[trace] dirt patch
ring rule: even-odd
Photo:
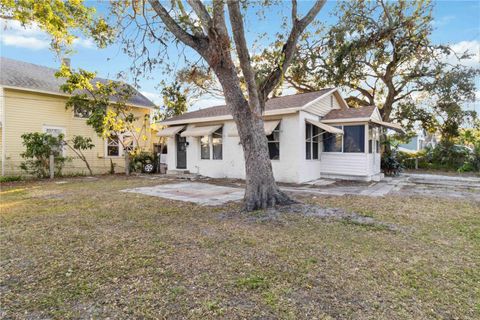
[[[371,227],[379,230],[400,231],[399,227],[393,224],[381,222],[371,217],[353,212],[349,212],[341,208],[327,208],[309,204],[299,203],[288,205],[289,206],[281,206],[264,210],[260,210],[252,212],[246,212],[242,210],[231,211],[223,213],[219,216],[222,218],[238,218],[245,219],[250,222],[262,222],[285,223],[284,218],[290,216],[311,217],[325,219],[338,220],[357,225]]]

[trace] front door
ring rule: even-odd
[[[186,149],[187,146],[186,137],[181,137],[180,134],[176,135],[177,161],[177,169],[185,169],[187,168]]]

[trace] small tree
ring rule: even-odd
[[[75,136],[69,141],[65,141],[65,145],[75,153],[85,164],[88,170],[90,175],[94,175],[84,153],[82,152],[85,150],[89,150],[95,147],[96,146],[92,143],[92,139],[88,137],[79,136]]]
[[[91,126],[100,137],[107,139],[116,137],[124,151],[125,161],[125,174],[130,175],[130,158],[131,154],[142,151],[141,143],[147,141],[146,130],[150,115],[146,115],[141,119],[133,113],[133,108],[128,105],[128,101],[134,93],[133,87],[118,81],[101,81],[97,79],[95,73],[80,69],[77,73],[69,67],[63,64],[60,70],[55,76],[67,79],[65,83],[60,87],[62,91],[71,95],[66,104],[66,108],[78,108],[88,114],[87,124]],[[128,141],[119,138],[127,134],[131,139]]]
[[[21,136],[24,142],[22,142],[26,149],[21,155],[26,160],[20,164],[21,169],[40,178],[45,178],[49,176],[50,170],[50,165],[49,161],[50,155],[54,154],[55,168],[55,173],[60,175],[64,164],[67,159],[62,156],[63,134],[56,137],[46,133],[32,132],[34,133],[26,133]]]
[[[170,85],[164,87],[161,92],[163,97],[163,106],[160,107],[154,117],[154,121],[162,121],[169,118],[185,113],[188,109],[187,99],[187,95],[185,91],[182,91],[180,84],[177,82],[175,82]],[[162,154],[166,143],[166,137],[160,137],[159,141],[160,143],[160,154]]]

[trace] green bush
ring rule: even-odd
[[[62,156],[63,141],[63,137],[62,135],[55,137],[49,134],[35,132],[33,133],[26,133],[21,136],[23,140],[23,144],[26,148],[25,152],[21,154],[22,158],[26,159],[20,166],[22,170],[26,171],[28,173],[36,176],[40,178],[44,178],[49,176],[49,160],[50,154],[54,154],[55,166],[55,174],[60,175],[64,164],[68,159]]]
[[[22,180],[22,177],[20,176],[0,176],[0,183],[13,182]]]
[[[131,157],[130,164],[130,170],[132,171],[139,172],[143,172],[143,169],[146,164],[151,164],[155,165],[155,160],[154,155],[148,152],[142,151],[141,152],[133,154]]]
[[[398,148],[398,144],[394,144],[391,140],[387,140],[383,143],[385,146],[383,154],[382,152],[381,166],[383,173],[387,176],[395,176],[399,175],[403,168],[402,164],[400,161],[401,157],[399,155]]]

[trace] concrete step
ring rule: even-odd
[[[173,175],[177,175],[190,174],[190,171],[185,169],[176,169],[172,170],[167,170],[167,174]]]

